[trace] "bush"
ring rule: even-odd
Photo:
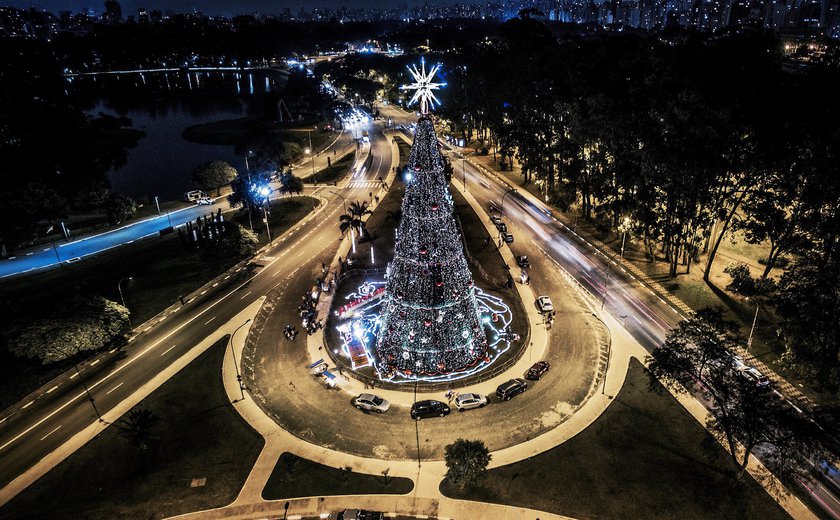
[[[748,266],[743,263],[735,263],[727,266],[723,271],[731,276],[732,281],[725,289],[745,296],[766,295],[775,291],[777,287],[776,282],[770,278],[753,278]]]
[[[790,263],[789,258],[782,256],[778,256],[775,261],[774,266],[776,268],[783,268],[787,267]],[[760,265],[767,265],[768,261],[768,257],[762,257],[757,260]]]
[[[136,212],[137,208],[136,204],[134,200],[121,194],[114,193],[109,196],[105,205],[107,218],[110,224],[119,224],[130,218]]]
[[[76,298],[72,304],[49,316],[19,330],[8,339],[9,351],[16,356],[37,359],[46,364],[66,359],[84,351],[98,350],[116,343],[120,343],[130,328],[128,309],[114,302],[101,297]]]

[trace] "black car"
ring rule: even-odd
[[[524,379],[516,378],[517,379],[512,379],[504,383],[497,388],[496,395],[501,400],[506,401],[517,395],[526,391],[528,384]]]
[[[505,243],[512,243],[514,242],[514,238],[512,234],[508,233],[503,233],[502,236]]]
[[[496,224],[496,227],[499,232],[505,234],[503,233],[507,233],[507,227],[505,223],[498,223],[500,224]]]
[[[517,265],[521,268],[530,268],[530,263],[528,257],[524,255],[519,255],[521,256],[516,256],[515,258]]]
[[[532,381],[536,381],[540,379],[542,375],[550,369],[550,364],[546,361],[539,361],[530,368],[525,376],[525,378]]]
[[[424,400],[413,403],[410,414],[413,419],[418,420],[423,418],[438,417],[443,417],[449,414],[451,410],[449,406],[442,402],[434,400]]]

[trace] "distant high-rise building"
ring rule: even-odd
[[[111,24],[115,24],[121,22],[123,18],[122,17],[121,4],[116,0],[106,0],[104,4],[105,6],[105,11],[102,17],[103,22]]]

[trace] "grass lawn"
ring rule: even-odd
[[[349,172],[355,160],[355,151],[350,152],[337,160],[332,162],[331,166],[325,168],[314,175],[314,182],[321,183],[328,183],[337,182],[344,178]]]
[[[275,239],[320,206],[319,199],[307,196],[290,196],[271,202],[269,210],[269,221],[271,228],[271,237]],[[253,230],[258,234],[260,248],[268,243],[268,237],[265,231],[263,213],[252,215]],[[247,229],[250,225],[247,213],[238,210],[233,219]]]
[[[229,403],[223,389],[220,369],[227,342],[225,337],[135,407],[150,409],[161,419],[155,430],[159,439],[144,471],[137,450],[111,426],[2,508],[0,516],[19,518],[157,518],[226,505],[236,497],[263,446],[263,439],[244,422]],[[193,479],[206,479],[204,485],[192,487]]]
[[[358,473],[330,467],[304,459],[289,453],[283,453],[279,459],[263,491],[263,499],[273,500],[314,496],[349,495],[364,494],[407,494],[415,487],[410,479]]]
[[[408,157],[411,149],[411,145],[406,142],[401,136],[397,136],[395,137],[397,144],[400,158],[399,167],[400,171],[407,163]]]
[[[154,237],[137,242],[130,246],[120,247],[77,263],[46,271],[0,282],[0,292],[5,296],[0,303],[0,330],[8,331],[31,322],[44,314],[45,309],[66,305],[76,294],[96,294],[118,302],[120,298],[117,285],[122,278],[134,277],[129,281],[123,281],[121,286],[134,326],[142,323],[178,300],[178,296],[188,294],[226,270],[241,259],[233,257],[215,260],[202,260],[194,251],[185,249],[177,235],[173,234],[162,237]],[[28,360],[12,357],[2,345],[0,349],[0,409],[8,406],[71,367],[67,362],[44,366]],[[273,202],[271,218],[272,234],[275,238],[307,215],[319,201],[310,197],[292,197]],[[237,215],[244,224],[248,225],[247,214]],[[266,233],[260,233],[261,246],[267,241]],[[262,220],[255,218],[255,226],[262,226]]]
[[[632,518],[725,520],[759,518],[767,520],[789,518],[785,511],[750,477],[740,482],[735,479],[727,454],[670,394],[651,391],[645,370],[638,361],[632,360],[624,387],[603,415],[585,430],[567,442],[544,453],[517,463],[490,470],[475,488],[462,491],[444,481],[440,488],[446,496],[533,508],[577,518],[622,519]]]

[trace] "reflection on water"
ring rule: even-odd
[[[129,151],[126,164],[109,174],[113,190],[133,197],[158,196],[164,199],[177,199],[192,188],[191,172],[200,163],[217,159],[227,161],[239,170],[245,168],[244,159],[237,156],[232,147],[191,143],[182,138],[183,130],[192,125],[262,113],[262,95],[282,87],[283,78],[271,77],[258,71],[241,73],[231,72],[182,71],[168,73],[150,72],[91,77],[79,77],[68,79],[68,94],[90,114],[106,113],[131,118],[134,127],[146,133],[135,148]]]

